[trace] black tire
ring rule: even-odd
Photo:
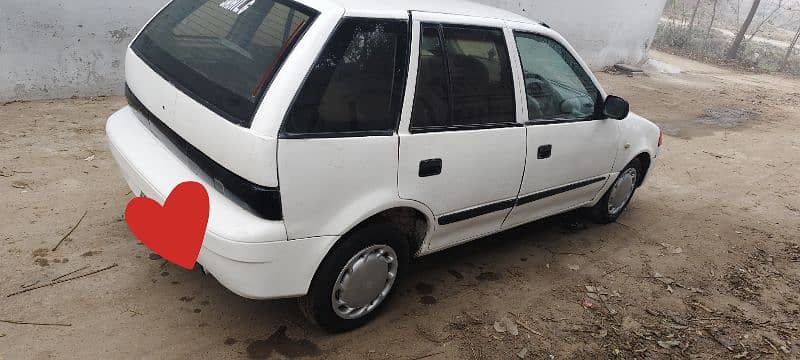
[[[341,239],[329,253],[319,267],[312,281],[307,295],[299,299],[300,309],[310,321],[325,330],[336,333],[355,329],[371,321],[389,302],[408,266],[409,256],[409,245],[403,233],[394,226],[384,223],[371,223],[356,229]],[[385,245],[391,247],[397,255],[398,269],[394,282],[388,294],[378,306],[370,312],[356,319],[347,319],[339,316],[334,310],[331,298],[334,286],[340,273],[350,259],[363,250],[374,245]]]
[[[609,209],[609,199],[614,186],[610,186],[609,188],[598,203],[592,207],[587,209],[586,214],[589,219],[594,222],[600,224],[608,224],[614,222],[624,213],[633,197],[636,189],[643,174],[643,169],[641,163],[638,159],[634,159],[621,171],[617,178],[613,179],[616,183],[624,173],[630,169],[635,169],[636,171],[635,185],[630,196],[617,213],[611,213]]]

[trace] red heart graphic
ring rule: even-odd
[[[185,182],[178,185],[171,193],[166,200],[163,207],[157,202],[151,199],[143,197],[134,198],[128,203],[125,213],[126,221],[130,229],[139,240],[154,252],[170,262],[189,270],[193,269],[200,252],[206,229],[209,215],[209,206],[208,193],[202,184],[195,182]]]

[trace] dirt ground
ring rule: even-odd
[[[655,52],[653,57],[684,69],[685,73],[639,75],[597,74],[608,91],[630,100],[633,110],[661,124],[668,135],[655,169],[620,222],[604,226],[591,225],[574,214],[554,217],[420,259],[386,311],[369,326],[345,334],[330,335],[307,324],[292,300],[256,301],[239,298],[199,271],[184,271],[150,254],[129,232],[121,214],[130,196],[106,147],[103,128],[106,117],[125,103],[119,97],[13,103],[0,107],[0,359],[146,358],[169,359],[202,358],[464,359],[665,358],[800,358],[800,82],[766,75],[742,74]],[[54,252],[56,245],[86,212],[85,218]],[[36,289],[54,279],[65,282]]]

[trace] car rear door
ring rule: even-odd
[[[521,104],[526,115],[527,143],[528,156],[517,205],[506,221],[503,227],[510,227],[585,205],[599,195],[610,177],[619,144],[619,121],[602,116],[602,105],[605,95],[586,65],[577,57],[573,49],[556,33],[541,26],[519,24],[514,26],[514,47],[519,56],[519,71],[524,82],[525,101]]]
[[[526,157],[526,136],[521,113],[516,105],[522,98],[516,89],[509,52],[510,33],[499,20],[414,12],[412,18],[411,62],[403,115],[399,128],[399,158],[398,185],[401,198],[415,200],[428,206],[436,216],[437,225],[429,240],[430,251],[451,246],[498,230],[516,201]]]

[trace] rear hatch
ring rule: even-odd
[[[212,183],[219,191],[237,197],[265,218],[280,218],[279,198],[276,212],[274,200],[279,196],[276,157],[277,139],[250,129],[258,107],[272,79],[294,46],[317,16],[317,12],[300,4],[286,0],[175,0],[157,14],[131,45],[126,58],[126,77],[130,104],[146,116],[155,130],[159,131],[194,163],[198,169],[213,179]]]

